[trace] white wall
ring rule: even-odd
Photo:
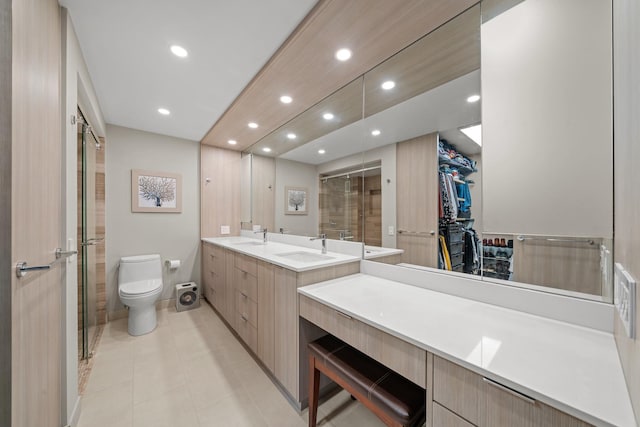
[[[178,259],[183,263],[176,272],[170,272],[163,266],[164,288],[161,299],[174,298],[174,284],[191,281],[200,284],[200,234],[199,142],[192,141],[115,126],[107,125],[109,137],[106,146],[106,234],[107,312],[112,313],[123,308],[117,293],[118,266],[120,257],[143,254],[159,253],[163,259]],[[133,168],[182,174],[182,213],[131,213],[131,173]]]
[[[71,122],[71,116],[77,116],[77,107],[80,106],[98,135],[105,136],[105,123],[71,19],[66,9],[62,7],[62,95],[64,158],[64,215],[65,219],[64,232],[69,250],[77,250],[77,126]],[[78,333],[77,306],[78,302],[77,287],[77,257],[72,256],[67,261],[65,281],[66,285],[64,306],[65,318],[64,338],[65,356],[65,363],[63,367],[63,400],[67,413],[63,409],[64,423],[75,424],[79,415],[78,405],[79,401],[78,390]]]
[[[278,158],[276,158],[275,197],[275,232],[279,231],[280,228],[284,228],[287,233],[299,235],[314,236],[318,234],[319,220],[319,200],[318,196],[319,186],[318,174],[314,165]],[[285,186],[300,187],[304,187],[308,188],[308,192],[307,215],[284,215],[285,201]]]
[[[611,3],[603,0],[527,0],[482,25],[481,61],[483,144],[483,219],[485,232],[577,236],[611,237],[613,220],[612,130]]]

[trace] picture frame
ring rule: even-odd
[[[285,186],[284,199],[284,215],[308,215],[308,189],[305,187],[299,187]]]
[[[166,172],[132,169],[131,174],[131,212],[178,213],[182,212],[182,176],[178,174]]]

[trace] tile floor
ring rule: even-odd
[[[150,334],[133,338],[127,334],[126,318],[106,324],[94,356],[94,364],[82,400],[79,427],[140,427],[255,426],[286,427],[307,425],[307,409],[299,415],[205,301],[199,309],[178,313],[172,308],[158,311],[158,327]],[[342,391],[321,404],[318,413],[318,425],[325,427],[341,427],[384,426],[381,422],[358,402],[352,401],[347,393]]]

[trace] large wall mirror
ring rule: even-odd
[[[326,234],[329,238],[365,243],[365,257],[410,268],[445,270],[503,284],[523,286],[611,303],[611,271],[613,227],[612,175],[611,8],[610,1],[485,0],[423,37],[252,146],[246,154],[246,186],[251,188],[242,219],[278,232],[306,235]],[[304,205],[296,206],[299,197],[304,197]]]

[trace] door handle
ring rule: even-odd
[[[21,261],[16,264],[16,275],[19,279],[25,276],[30,272],[35,271],[40,271],[47,270],[51,269],[53,265],[57,262],[70,256],[76,255],[78,251],[64,251],[60,248],[56,248],[55,252],[55,259],[51,263],[43,265],[33,266],[28,266],[27,261]]]

